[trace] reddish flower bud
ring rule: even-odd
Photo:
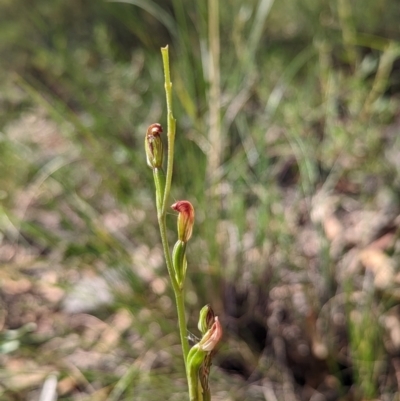
[[[146,153],[147,163],[151,168],[161,168],[163,159],[163,145],[162,140],[160,135],[163,131],[161,125],[157,123],[150,125],[147,131],[145,139],[145,149]]]
[[[209,352],[213,351],[220,340],[222,336],[223,332],[222,331],[222,327],[217,316],[216,316],[214,320],[214,322],[212,326],[204,335],[198,344],[199,347],[202,351]]]
[[[177,202],[170,207],[179,212],[177,225],[178,229],[178,239],[183,242],[187,242],[191,238],[194,222],[194,209],[192,205],[189,201],[183,200]]]

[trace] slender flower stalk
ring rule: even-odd
[[[192,236],[195,214],[192,204],[185,199],[172,204],[172,209],[178,212],[177,225],[178,238],[171,254],[167,239],[166,216],[166,207],[170,193],[172,177],[176,122],[172,112],[172,85],[170,78],[168,46],[161,49],[164,69],[168,121],[167,138],[168,145],[167,154],[167,170],[165,175],[163,168],[164,147],[161,135],[163,131],[162,126],[158,123],[150,124],[145,137],[145,148],[147,164],[152,169],[155,186],[157,215],[160,232],[167,268],[175,297],[178,319],[179,330],[190,395],[190,401],[210,401],[211,399],[208,381],[212,357],[216,346],[222,335],[222,329],[219,321],[209,305],[205,306],[200,313],[199,328],[203,336],[199,342],[189,350],[186,322],[184,299],[184,290],[187,267],[186,251],[188,242]]]

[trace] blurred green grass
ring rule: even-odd
[[[338,217],[357,209],[381,211],[380,194],[387,190],[397,217],[399,168],[395,161],[399,145],[400,34],[398,27],[400,12],[397,2],[292,1],[228,1],[217,10],[204,2],[130,0],[125,2],[37,1],[30,4],[20,0],[0,2],[0,135],[1,246],[14,246],[14,256],[2,256],[7,269],[24,273],[36,264],[57,265],[58,285],[68,290],[76,272],[96,271],[114,285],[115,303],[99,317],[104,319],[121,307],[130,309],[135,317],[135,328],[150,349],[161,350],[163,345],[156,342],[160,332],[147,330],[152,321],[159,322],[164,337],[174,331],[174,310],[161,305],[171,294],[161,283],[165,275],[160,258],[151,174],[144,161],[143,138],[148,124],[166,121],[160,46],[170,45],[177,122],[176,164],[172,194],[174,199],[189,198],[195,206],[197,216],[195,238],[190,248],[188,311],[193,328],[201,306],[210,301],[225,319],[228,336],[220,363],[231,361],[230,352],[243,359],[247,368],[276,383],[312,386],[313,381],[296,373],[296,362],[287,360],[279,375],[280,358],[273,341],[286,336],[273,330],[268,320],[275,314],[272,290],[299,284],[310,312],[302,315],[288,296],[284,301],[285,314],[311,348],[322,341],[328,352],[325,371],[338,381],[337,398],[350,394],[357,399],[390,396],[396,391],[393,357],[383,346],[384,330],[361,329],[377,323],[380,315],[397,306],[396,298],[368,282],[368,274],[359,270],[350,278],[343,273],[351,270],[345,258],[350,248],[362,249],[386,231],[398,233],[397,223],[387,224],[368,242],[348,241],[334,257],[323,220],[315,216],[320,193],[336,199]],[[143,385],[135,386],[135,367],[127,370],[121,398],[126,399],[156,398],[182,390],[178,358],[153,376],[149,371]],[[344,335],[336,333],[331,314],[319,314],[347,292],[366,291],[366,302],[346,301]],[[252,387],[219,373],[220,399],[265,399]],[[119,382],[121,375],[89,370],[83,375],[99,389]],[[257,349],[257,334],[246,334],[239,319],[248,316],[265,330],[264,353]],[[5,399],[24,399],[27,390],[9,391],[3,383]],[[136,361],[139,356],[130,350],[129,338],[121,342],[127,361]],[[396,262],[399,250],[395,243],[384,252]],[[353,324],[351,308],[361,315],[361,325]],[[345,288],[343,277],[354,281],[351,291]],[[309,232],[321,239],[315,251],[315,238],[307,242]],[[17,256],[25,251],[30,257],[27,261]],[[216,44],[220,47],[218,63],[215,58]],[[350,384],[343,378],[351,370]],[[173,349],[174,359],[179,357],[179,350]],[[142,310],[152,311],[143,319]],[[35,349],[26,347],[23,356]],[[59,399],[76,399],[71,394]],[[320,325],[333,331],[321,331]]]

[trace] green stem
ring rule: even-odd
[[[162,208],[163,215],[166,211],[166,205],[168,198],[171,186],[173,170],[173,163],[174,147],[176,127],[176,121],[173,116],[172,109],[172,84],[170,79],[169,56],[168,46],[161,48],[163,62],[167,108],[167,128],[168,146],[167,169],[165,190]]]
[[[165,213],[163,216],[160,209],[158,211],[158,220],[162,242],[164,252],[166,260],[167,268],[170,278],[175,296],[178,318],[179,329],[185,365],[186,367],[187,356],[189,352],[189,345],[187,337],[185,310],[184,300],[183,293],[183,289],[180,288],[175,276],[172,259],[167,239],[167,235]]]
[[[172,84],[170,80],[169,57],[168,46],[161,49],[164,69],[165,85],[167,107],[168,123],[168,131],[167,135],[168,139],[167,170],[166,176],[164,177],[162,170],[154,170],[154,177],[156,189],[157,209],[157,213],[164,254],[165,255],[167,267],[175,296],[177,311],[180,336],[182,347],[185,366],[186,367],[188,352],[189,354],[189,345],[187,337],[187,333],[183,290],[179,285],[176,279],[170,250],[167,239],[166,216],[166,206],[169,196],[171,187],[173,168],[174,144],[175,139],[176,121],[173,116],[172,109]]]
[[[185,365],[186,368],[187,358],[189,351],[189,344],[187,336],[186,319],[185,315],[184,294],[183,289],[178,289],[175,293],[176,305],[177,307],[178,317],[180,336],[182,347]]]
[[[162,203],[164,198],[165,190],[165,175],[163,170],[162,169],[154,168],[153,171],[153,176],[155,184],[156,192],[156,202],[157,210],[158,212],[162,210]]]
[[[189,389],[189,397],[190,401],[199,401],[199,395],[198,370],[191,370],[188,377]]]

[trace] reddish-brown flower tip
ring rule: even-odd
[[[190,202],[186,200],[182,200],[175,203],[171,206],[173,210],[179,211],[178,220],[178,237],[182,242],[186,242],[191,238],[194,222],[194,215],[195,215],[193,206]]]
[[[189,201],[185,200],[182,200],[175,203],[171,206],[172,209],[177,211],[185,215],[193,215],[194,217],[194,209],[192,205]]]
[[[150,125],[147,130],[147,136],[153,136],[160,135],[163,131],[162,127],[159,123],[155,123],[151,125]]]
[[[146,153],[147,163],[151,168],[161,168],[163,159],[163,144],[160,135],[163,131],[161,126],[158,122],[148,127],[145,139],[145,149]]]

